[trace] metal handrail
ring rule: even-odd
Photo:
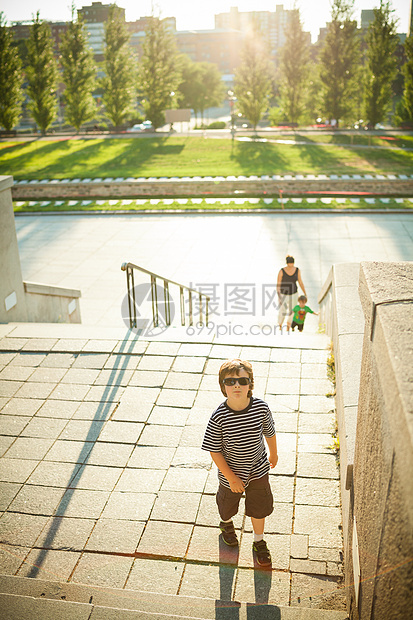
[[[198,295],[199,301],[199,323],[203,326],[203,315],[202,310],[203,298],[205,298],[205,324],[208,325],[208,304],[210,297],[199,291],[166,278],[144,268],[129,262],[122,264],[121,270],[126,271],[128,295],[129,319],[131,328],[137,327],[137,318],[135,292],[134,277],[134,269],[151,276],[151,295],[153,322],[154,327],[158,327],[159,323],[158,303],[157,280],[162,280],[164,287],[165,317],[165,321],[168,327],[171,323],[170,296],[169,289],[169,284],[178,286],[180,290],[180,301],[181,325],[185,327],[185,299],[184,290],[188,291],[189,315],[189,325],[193,326],[193,315],[192,294]]]

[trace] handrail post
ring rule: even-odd
[[[188,289],[189,296],[188,301],[189,299],[189,325],[192,326],[193,324],[193,318],[192,299],[192,293],[191,289]]]
[[[181,325],[184,326],[185,326],[185,308],[184,291],[182,285],[180,288],[180,301],[181,321]]]
[[[208,326],[208,303],[209,299],[207,295],[206,298],[206,303],[205,320],[205,324],[207,328]]]
[[[152,305],[153,321],[154,327],[158,327],[159,320],[158,313],[157,289],[157,288],[155,276],[151,275],[151,293]]]
[[[201,325],[203,324],[202,317],[202,293],[199,293],[199,309],[200,307],[199,316],[199,324]]]
[[[135,295],[134,278],[134,274],[132,269],[128,267],[126,270],[127,283],[128,293],[128,298],[129,318],[130,328],[136,327],[136,308]]]
[[[166,325],[170,325],[171,323],[170,306],[169,283],[167,280],[164,280],[164,290],[165,312],[165,317]]]

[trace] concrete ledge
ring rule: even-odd
[[[81,291],[77,289],[72,289],[50,285],[47,285],[39,283],[27,282],[23,282],[26,293],[40,294],[42,295],[55,296],[75,298],[81,298]]]

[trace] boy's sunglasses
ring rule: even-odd
[[[234,378],[224,378],[223,380],[223,384],[227,386],[234,386],[237,382],[241,386],[245,386],[250,384],[250,379],[247,377],[238,377]]]

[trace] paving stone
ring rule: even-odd
[[[276,570],[288,570],[290,558],[290,535],[285,535],[269,534],[265,533],[265,538],[272,557],[272,568]],[[242,537],[240,548],[239,567],[245,567],[252,568],[254,567],[252,547],[253,539],[252,533],[245,533]]]
[[[164,388],[161,392],[157,400],[157,404],[161,406],[190,407],[194,404],[195,397],[197,392],[193,390],[181,389],[182,390],[174,389],[166,389]]]
[[[17,577],[34,577],[46,580],[50,579],[50,575],[58,575],[59,580],[65,581],[68,580],[80,557],[80,553],[56,550],[41,551],[33,549],[28,555],[17,573]]]
[[[292,530],[293,508],[293,503],[282,503],[274,502],[274,511],[265,519],[265,531],[272,534],[291,534]],[[247,519],[245,525],[245,532],[252,532],[251,520]]]
[[[18,483],[11,483],[3,482],[0,486],[0,512],[6,511],[10,504],[14,499],[20,490],[22,485]]]
[[[15,546],[7,545],[2,543],[0,546],[0,573],[3,575],[15,575],[15,574],[22,563],[24,559],[30,551],[30,547],[19,546]]]
[[[289,606],[290,575],[288,572],[253,570],[239,569],[236,582],[234,600],[250,603],[254,602],[258,605],[273,604],[279,606]],[[267,614],[272,613],[268,608],[264,609],[253,607],[253,615],[255,611],[258,619],[260,613]],[[277,614],[277,609],[275,609],[273,614]]]
[[[52,348],[52,351],[57,352],[80,352],[87,343],[87,339],[68,339],[60,338]]]
[[[309,545],[316,547],[339,547],[341,544],[341,510],[337,507],[314,506],[296,505],[295,510],[294,531],[298,534],[309,534]]]
[[[336,578],[324,576],[307,575],[299,574],[292,574],[291,587],[291,606],[296,607],[326,609],[346,610],[346,599],[345,590],[339,583]]]
[[[109,357],[109,355],[104,353],[80,353],[76,358],[73,364],[73,368],[83,368],[96,369],[100,370],[103,368]]]
[[[300,379],[288,377],[289,378],[277,378],[272,377],[268,379],[266,391],[269,394],[274,394],[278,395],[285,394],[299,394],[300,390]]]
[[[203,492],[208,475],[207,471],[203,469],[175,468],[170,468],[166,473],[162,483],[162,491],[184,491],[194,493],[201,493]]]
[[[190,408],[179,408],[160,406],[156,405],[153,409],[148,421],[149,424],[153,424],[171,426],[176,426],[183,427],[187,421],[190,412]]]
[[[113,467],[97,466],[89,464],[83,465],[77,465],[74,474],[66,486],[70,488],[87,489],[93,490],[110,491],[114,488],[121,474],[122,470],[121,468]]]
[[[184,427],[179,443],[179,447],[197,447],[201,446],[205,432],[205,425],[190,425]]]
[[[141,434],[144,427],[144,423],[136,423],[116,421],[108,421],[105,425],[100,434],[98,440],[99,441],[128,444],[136,444]]]
[[[203,357],[188,357],[176,357],[172,367],[173,372],[178,372],[191,373],[193,374],[198,373],[202,373],[204,369],[206,358],[202,356]]]
[[[279,395],[265,394],[264,399],[267,403],[272,411],[277,412],[284,412],[286,413],[291,412],[298,411],[299,407],[299,395]]]
[[[161,487],[161,484],[163,489],[163,483],[167,470],[161,469],[137,469],[127,468],[122,473],[119,480],[116,485],[115,490],[118,491],[129,491],[139,493],[157,493]],[[166,490],[176,490],[174,488]]]
[[[157,447],[136,446],[132,453],[127,467],[154,469],[168,468],[170,465],[175,453],[175,448],[164,448],[161,452]]]
[[[184,447],[178,447],[175,452],[171,465],[175,467],[187,467],[191,468],[196,467],[205,468],[209,469],[211,461],[211,458],[209,453],[198,448]]]
[[[301,360],[302,364],[312,363],[325,363],[329,355],[329,351],[325,349],[320,350],[310,349],[303,349],[301,353]]]
[[[169,342],[161,342],[153,341],[149,343],[149,344],[146,350],[146,354],[150,355],[169,356],[174,356],[178,353],[180,345],[179,343]]]
[[[273,417],[275,428],[277,432],[290,433],[296,433],[298,425],[298,412],[273,412]]]
[[[131,377],[129,384],[130,386],[145,387],[153,387],[158,388],[163,386],[168,373],[165,371],[156,371],[136,370]]]
[[[309,542],[308,535],[292,534],[290,542],[291,546],[290,554],[292,558],[307,559],[309,556]],[[309,558],[312,559],[319,559],[317,558]]]
[[[200,384],[199,388],[203,391],[215,392],[217,396],[222,394],[220,389],[218,379],[218,375],[204,375]]]
[[[70,368],[76,359],[76,355],[69,353],[48,353],[42,360],[40,365],[41,367],[58,368]]]
[[[0,537],[2,544],[16,545],[25,547],[32,547],[49,519],[45,516],[41,516],[29,514],[6,512],[0,518]]]
[[[146,422],[148,419],[154,406],[152,402],[140,402],[139,400],[135,402],[121,402],[114,411],[112,416],[112,420],[135,422]]]
[[[106,370],[113,369],[126,371],[127,370],[135,370],[140,360],[141,356],[137,355],[119,355],[113,354],[108,357],[103,369]]]
[[[141,358],[138,367],[138,371],[144,370],[149,371],[169,371],[175,359],[174,357],[164,355],[146,355]]]
[[[156,495],[152,493],[144,493],[122,492],[114,491],[111,495],[106,505],[102,514],[102,518],[123,520],[146,521],[149,517],[155,501]]]
[[[0,435],[8,435],[17,437],[23,430],[27,425],[30,422],[31,418],[27,416],[23,416],[3,415],[3,413],[0,417]]]
[[[267,362],[270,360],[271,352],[271,348],[267,347],[242,347],[241,354],[241,359],[249,360],[251,362],[258,361]]]
[[[121,400],[121,404],[127,403],[132,404],[137,408],[137,403],[150,403],[154,404],[159,395],[161,391],[159,387],[154,388],[152,387],[127,387],[123,393]]]
[[[66,373],[62,380],[62,383],[76,384],[87,385],[92,385],[98,376],[100,371],[96,369],[84,368],[70,368]]]
[[[301,374],[301,364],[297,363],[279,362],[272,362],[269,366],[269,370],[268,374],[269,378],[273,378],[282,379],[280,378],[295,379],[300,378]]]
[[[101,518],[98,521],[84,549],[110,553],[134,553],[136,549],[145,525],[144,522],[107,519]]]
[[[34,368],[41,365],[44,361],[46,357],[45,354],[25,352],[19,352],[13,359],[10,363],[11,366],[16,366],[20,367],[23,366],[27,366],[31,368]]]
[[[18,437],[10,448],[6,454],[7,458],[20,459],[28,459],[26,458],[41,460],[45,455],[53,444],[55,439],[32,437]]]
[[[321,414],[317,413],[312,414],[308,413],[300,413],[299,420],[298,429],[300,433],[322,433],[331,435],[335,431],[336,419],[335,412]]]
[[[0,381],[16,381],[23,382],[27,380],[34,371],[34,369],[30,367],[26,366],[21,367],[9,365],[1,370],[0,375]]]
[[[325,379],[327,376],[327,363],[306,363],[301,365],[301,377],[308,379],[312,378]]]
[[[339,471],[336,458],[334,454],[321,454],[299,453],[298,458],[297,475],[301,477],[316,478],[320,478],[339,479]]]
[[[84,346],[82,350],[82,354],[87,352],[96,353],[112,353],[118,343],[118,340],[99,340],[95,339],[93,340],[88,340]]]
[[[105,422],[100,420],[87,421],[85,420],[69,420],[69,421],[58,439],[69,439],[80,441],[95,441],[99,436]]]
[[[46,399],[52,392],[56,386],[56,383],[49,382],[37,383],[29,381],[24,383],[15,394],[17,398],[29,398]]]
[[[182,356],[196,357],[197,356],[205,358],[209,356],[212,346],[211,344],[201,344],[185,343],[180,346],[177,355]]]
[[[98,554],[91,554],[83,553],[71,579],[72,582],[114,588],[123,588],[131,568],[133,562],[133,558],[121,556]]]
[[[57,440],[52,446],[44,458],[45,461],[65,462],[72,463],[82,463],[86,461],[91,450],[94,444],[93,442],[76,441],[66,440]]]
[[[333,390],[332,383],[326,378],[301,378],[300,387],[300,393],[304,395],[325,395]]]
[[[206,408],[192,407],[186,421],[186,426],[191,426],[193,425],[198,426],[202,425],[205,429],[214,409]]]
[[[96,519],[100,516],[110,494],[106,491],[77,489],[68,489],[65,493],[56,511],[56,516],[75,517],[81,518]]]
[[[323,433],[316,434],[312,433],[302,433],[298,435],[298,449],[299,453],[307,452],[316,453],[320,453],[331,454],[333,449],[333,439],[331,434]]]
[[[15,437],[7,436],[0,436],[0,457],[2,457],[6,452],[14,441],[15,441]]]
[[[51,516],[59,503],[62,497],[64,492],[62,488],[56,488],[25,484],[14,499],[9,508],[10,512],[28,513],[30,514]]]
[[[41,407],[37,412],[36,417],[53,418],[59,418],[68,420],[73,417],[79,404],[75,401],[67,401],[51,399],[47,399]]]
[[[116,385],[111,386],[109,385],[105,386],[101,385],[95,385],[90,387],[89,391],[87,393],[84,397],[84,401],[107,402],[119,402],[123,393],[126,388]]]
[[[203,596],[209,599],[217,599],[216,606],[216,618],[227,616],[220,615],[219,609],[220,587],[223,573],[230,570],[234,573],[235,569],[229,569],[228,567],[210,566],[191,564],[186,564],[179,592],[182,596],[197,597],[201,591]],[[231,600],[230,597],[226,600]]]
[[[201,382],[201,375],[185,373],[170,372],[165,382],[164,387],[167,388],[172,388],[184,390],[197,390]]]
[[[119,385],[125,387],[128,385],[132,376],[133,372],[132,370],[118,369],[103,369],[98,375],[94,383],[96,385]]]
[[[208,359],[205,366],[204,373],[208,375],[213,375],[217,378],[219,373],[219,369],[223,363],[223,359]]]
[[[75,403],[77,407],[75,412],[72,417],[75,421],[76,419],[83,420],[98,420],[102,421],[107,420],[111,417],[118,403],[106,402],[100,403],[92,401],[87,401],[89,402]]]
[[[295,363],[299,363],[301,360],[301,351],[297,349],[277,348],[271,350],[270,361],[272,362]]]
[[[22,431],[21,435],[27,437],[50,438],[57,438],[61,433],[67,423],[67,421],[63,419],[33,417]]]
[[[57,383],[62,380],[62,379],[67,372],[71,372],[65,369],[59,368],[42,367],[38,367],[33,372],[30,377],[30,383],[33,382],[49,383],[50,384]]]
[[[56,343],[58,339],[38,338],[30,338],[22,348],[23,351],[28,351],[32,352],[37,351],[47,351],[51,350]]]
[[[4,365],[5,366],[8,364],[16,357],[17,353],[15,352],[11,352],[7,353],[5,352],[1,352],[1,348],[0,351],[0,364]]]
[[[276,475],[291,476],[295,474],[296,470],[296,450],[285,450],[283,446],[278,446],[278,454],[279,458],[277,464],[275,468],[269,472],[270,476],[272,475]]]
[[[171,491],[160,491],[154,505],[151,515],[151,520],[158,520],[178,522],[194,523],[196,518],[201,498],[201,493],[191,493]]]
[[[294,478],[287,476],[275,475],[271,475],[269,479],[275,502],[292,503],[294,495]],[[276,471],[276,467],[274,471]]]
[[[309,505],[332,506],[340,506],[340,486],[339,481],[313,478],[296,478],[296,495],[295,500],[296,504]]]
[[[79,470],[80,466],[79,464],[64,463],[48,461],[44,461],[39,463],[38,467],[34,471],[29,478],[27,482],[28,484],[35,485],[67,488],[72,480]]]
[[[180,442],[182,431],[182,427],[147,424],[139,438],[138,444],[144,446],[162,446],[177,447]]]
[[[158,556],[177,558],[183,558],[186,554],[193,528],[191,524],[154,521],[150,520],[147,525],[143,534],[137,550],[141,554],[148,554]]]
[[[51,398],[59,400],[63,400],[82,401],[89,390],[89,385],[71,384],[67,384],[61,383],[53,390]]]
[[[300,573],[311,574],[324,575],[327,573],[327,569],[326,562],[306,559],[299,559],[291,558],[290,565],[290,569],[292,573]]]
[[[124,445],[116,443],[99,442],[94,445],[87,458],[88,464],[116,467],[125,467],[129,459],[133,449],[133,445],[131,444]]]
[[[25,384],[20,381],[0,380],[0,397],[11,397],[15,395]]]
[[[38,461],[29,459],[25,460],[17,459],[11,459],[4,457],[0,461],[0,480],[4,482],[9,482],[24,483],[37,465]]]
[[[132,567],[125,589],[154,592],[155,586],[159,592],[170,595],[176,595],[181,582],[182,575],[185,565],[183,562],[178,562],[136,558]]]
[[[196,409],[208,409],[211,415],[214,410],[223,402],[224,398],[221,392],[209,390],[199,390],[194,402],[193,405]]]
[[[300,411],[310,413],[327,413],[334,409],[335,407],[334,399],[329,398],[325,396],[318,396],[304,395],[300,397]]]
[[[2,414],[12,415],[33,416],[39,409],[43,405],[45,401],[44,399],[18,398],[13,397],[6,403],[2,409]]]

